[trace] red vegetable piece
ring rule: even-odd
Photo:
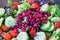
[[[12,5],[13,8],[17,10],[18,8],[19,2],[13,2]]]
[[[55,22],[55,26],[56,28],[60,28],[60,22]]]
[[[11,40],[11,38],[10,34],[7,33],[3,35],[4,39],[9,40]]]
[[[36,2],[31,5],[33,9],[34,8],[40,8],[40,5]]]
[[[16,37],[17,35],[16,31],[15,33],[14,30],[10,30],[10,33],[11,37]]]

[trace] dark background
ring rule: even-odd
[[[7,0],[0,0],[0,8],[5,6],[7,4]],[[57,4],[60,8],[60,0],[53,0],[55,4]],[[51,0],[44,0],[46,2]],[[14,1],[20,1],[18,0],[11,0]]]

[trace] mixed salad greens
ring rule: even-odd
[[[46,3],[45,5],[42,0],[37,0],[39,1],[35,0],[21,0],[18,2],[12,2],[11,0],[7,0],[7,4],[4,8],[0,8],[0,39],[3,40],[60,40],[60,10],[58,6],[59,5],[53,4],[55,5],[50,5]]]

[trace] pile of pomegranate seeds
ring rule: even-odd
[[[33,37],[35,36],[37,31],[41,31],[40,30],[41,24],[44,23],[46,24],[48,22],[48,18],[50,15],[51,14],[44,12],[34,10],[36,9],[30,10],[32,9],[27,9],[25,12],[18,14],[17,18],[16,16],[17,24],[19,25],[17,25],[19,29],[20,27],[21,31],[28,31],[28,32],[32,38]],[[37,29],[38,29],[39,30],[37,30]]]

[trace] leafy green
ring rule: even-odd
[[[12,5],[12,1],[11,0],[7,0],[7,6],[11,6]]]
[[[31,8],[30,4],[25,2],[22,4],[18,5],[18,8],[17,15],[22,12],[23,12],[28,9]]]
[[[48,40],[59,40],[60,38],[60,29],[56,29],[58,30],[54,31],[50,39]]]

